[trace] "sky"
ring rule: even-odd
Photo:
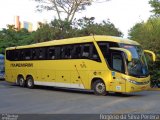
[[[128,30],[132,27],[137,23],[142,21],[146,21],[150,16],[152,13],[150,12],[152,9],[148,3],[148,0],[110,0],[112,1],[101,3],[95,3],[90,6],[88,6],[86,10],[76,14],[75,18],[90,17],[95,17],[95,21],[99,23],[100,22],[104,20],[108,20],[108,19],[114,24],[116,28],[123,32],[125,38],[126,36],[127,38]],[[14,24],[14,16],[20,16],[20,21],[25,21],[32,22],[35,30],[38,21],[44,22],[43,21],[51,22],[49,21],[53,20],[56,16],[56,13],[52,11],[36,12],[36,7],[37,3],[36,3],[32,0],[0,0],[0,29],[5,28],[7,24]]]

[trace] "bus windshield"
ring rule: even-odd
[[[128,62],[127,65],[129,75],[137,77],[144,77],[149,75],[148,65],[147,64],[145,56],[143,50],[140,46],[136,45],[121,44],[121,47],[126,49],[130,51],[132,55],[132,61]]]

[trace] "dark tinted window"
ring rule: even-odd
[[[27,49],[23,50],[24,52],[24,59],[26,60],[30,60],[31,58],[31,49]]]
[[[61,48],[62,47],[59,46],[55,47],[55,49],[56,59],[61,59]]]
[[[91,54],[91,59],[96,61],[100,62],[100,58],[98,53],[94,45],[92,45]]]
[[[6,53],[6,59],[9,60],[15,60],[13,59],[14,53],[14,51],[12,50],[7,50]]]
[[[12,50],[6,51],[6,55],[7,59],[12,60],[48,60],[65,59],[89,59],[97,61],[100,61],[100,59],[97,51],[93,43],[87,43],[83,44],[76,44],[68,45],[58,46],[44,47],[38,48],[24,49]]]
[[[25,58],[25,54],[24,50],[20,49],[22,50],[19,50],[19,56],[18,60],[24,60]]]
[[[107,58],[107,54],[109,53],[109,43],[100,43],[98,44],[104,57]]]
[[[61,46],[60,49],[60,59],[64,59],[65,58],[64,54],[65,56],[65,46]]]
[[[37,49],[31,49],[32,57],[33,60],[36,60],[38,55],[37,54],[38,50],[37,52]]]
[[[41,59],[46,59],[46,53],[45,52],[46,48],[39,48],[38,51],[37,55],[38,53],[38,58]]]
[[[91,44],[84,44],[82,47],[82,58],[86,59],[87,57],[89,59],[90,58]]]
[[[82,46],[80,45],[72,45],[73,49],[72,54],[72,58],[76,59],[80,59],[81,58]]]
[[[54,47],[50,47],[48,50],[48,59],[55,59],[56,57],[55,48]]]
[[[124,73],[124,66],[122,54],[118,53],[112,53],[112,69],[120,72]]]
[[[64,51],[64,59],[70,59],[71,58],[71,54],[73,49],[70,45],[66,45],[68,46],[65,46]]]
[[[104,57],[106,62],[107,62],[110,67],[112,66],[110,66],[111,64],[111,60],[110,47],[113,46],[111,47],[116,46],[116,43],[106,42],[99,42],[98,44]]]

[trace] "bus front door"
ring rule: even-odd
[[[125,92],[126,87],[124,86],[126,86],[126,82],[125,81],[122,77],[122,76],[125,72],[125,67],[124,63],[123,54],[122,52],[114,52],[112,53],[111,54],[111,58],[112,64],[111,62],[112,72],[112,77],[111,86],[111,90],[114,92]]]

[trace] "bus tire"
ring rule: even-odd
[[[105,83],[101,80],[96,80],[93,84],[93,88],[94,92],[96,95],[100,95],[105,96],[107,93]]]
[[[28,88],[33,89],[34,87],[34,81],[32,76],[28,76],[30,77],[27,77],[27,82],[26,83]]]
[[[23,76],[19,76],[18,79],[18,80],[17,84],[21,87],[25,87],[25,81]]]

